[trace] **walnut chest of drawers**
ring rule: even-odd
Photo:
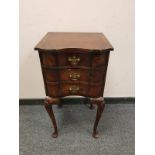
[[[95,104],[97,105],[97,112],[93,130],[93,137],[98,138],[97,130],[97,126],[104,108],[104,102],[103,95],[105,83],[107,69],[110,51],[114,49],[113,48],[106,38],[102,33],[70,33],[54,32],[50,32],[45,35],[45,37],[36,45],[35,50],[39,50],[38,51],[40,59],[42,72],[44,81],[45,91],[46,92],[45,107],[50,117],[54,127],[53,137],[57,137],[58,135],[57,125],[56,122],[52,107],[53,104],[61,105],[60,99],[66,96],[77,95],[85,97],[90,98],[90,105]]]

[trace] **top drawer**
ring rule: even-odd
[[[63,49],[56,53],[57,52],[43,52],[41,53],[42,63],[45,67],[80,67],[95,68],[99,67],[106,66],[106,65],[108,61],[109,52],[98,53],[88,52],[87,52],[83,49]]]
[[[67,66],[74,67],[78,66],[82,67],[80,66],[86,67],[90,67],[90,55],[88,54],[80,53],[72,52],[74,53],[68,52],[66,53],[62,53],[58,55],[59,66]]]

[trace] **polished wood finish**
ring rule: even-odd
[[[42,40],[36,45],[35,49],[37,50],[41,49],[48,50],[54,49],[58,50],[66,48],[75,48],[88,49],[93,50],[91,49],[102,50],[109,50],[107,51],[113,50],[113,48],[112,46],[106,38],[102,33],[77,33],[57,32],[48,32]]]
[[[44,82],[45,90],[47,98],[45,100],[45,107],[50,117],[54,127],[53,137],[56,138],[58,135],[57,125],[56,122],[52,107],[53,104],[57,104],[59,108],[62,107],[60,100],[62,97],[74,95],[78,95],[83,96],[90,99],[90,108],[93,109],[93,104],[97,105],[97,112],[93,130],[93,137],[98,139],[97,127],[103,111],[105,106],[103,96],[105,82],[108,63],[110,51],[114,49],[113,48],[106,38],[102,33],[59,33],[49,32],[37,45],[34,50],[38,50],[40,59]]]

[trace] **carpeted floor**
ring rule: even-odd
[[[95,119],[96,109],[90,110],[86,105],[82,104],[77,104],[75,105],[64,105],[62,109],[58,109],[55,105],[54,109],[59,131],[59,135],[57,139],[51,138],[52,129],[50,120],[43,106],[41,105],[21,105],[20,108],[20,155],[134,155],[134,149],[135,145],[134,136],[134,114],[135,104],[106,104],[106,106],[101,119],[99,123],[98,130],[101,136],[101,139],[94,139],[92,136],[92,132],[94,120]]]

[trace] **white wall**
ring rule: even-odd
[[[39,60],[37,51],[32,50],[36,44],[48,31],[61,31],[68,32],[72,31],[79,32],[103,32],[110,41],[114,48],[114,50],[111,54],[109,63],[104,97],[134,97],[134,0],[21,0],[20,3],[20,98],[41,98],[45,97],[43,82]]]

